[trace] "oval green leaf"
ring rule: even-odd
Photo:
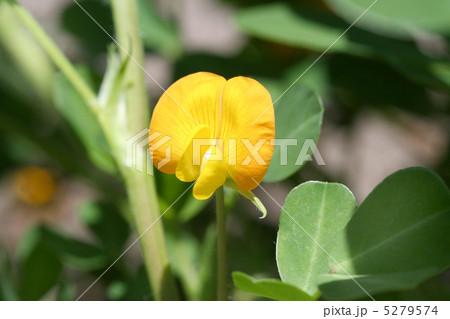
[[[332,183],[314,182],[307,182],[293,189],[288,196],[281,212],[277,244],[277,265],[283,282],[292,284],[311,295],[318,293],[317,275],[328,272],[330,257],[334,255],[335,247],[343,247],[337,244],[345,240],[344,229],[356,209],[356,204],[354,196],[344,185]]]
[[[342,242],[343,246],[336,250],[335,258],[338,264],[331,265],[328,272],[333,274],[321,279],[329,283],[334,276],[337,280],[341,280],[340,276],[345,274],[341,267],[345,269],[347,273],[353,276],[377,276],[381,278],[388,278],[396,274],[395,287],[387,279],[385,285],[380,285],[380,281],[366,280],[364,288],[370,293],[396,289],[407,288],[443,271],[450,266],[450,238],[448,230],[450,229],[450,191],[439,176],[430,170],[423,168],[408,168],[397,172],[387,177],[383,182],[378,185],[362,204],[346,227],[346,241]],[[355,283],[351,284],[346,283],[347,287],[341,295],[342,298],[366,295]],[[334,296],[333,290],[336,285],[324,284],[320,288],[327,296]]]

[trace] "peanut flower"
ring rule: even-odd
[[[273,140],[275,136],[275,123],[272,102],[269,92],[256,80],[240,76],[227,80],[220,76],[211,73],[199,72],[184,77],[175,82],[161,97],[155,108],[150,125],[150,148],[154,164],[161,171],[168,174],[175,174],[178,179],[185,182],[196,181],[193,190],[194,197],[201,200],[209,198],[214,192],[228,180],[245,193],[257,187],[265,175],[273,153]]]

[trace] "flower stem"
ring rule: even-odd
[[[153,225],[151,230],[140,238],[140,242],[144,260],[154,294],[156,300],[175,300],[179,298],[173,277],[170,268],[162,221],[157,222],[160,214],[154,179],[151,175],[141,173],[132,169],[122,167],[135,219],[137,230],[140,235],[147,231],[149,226]],[[111,0],[115,27],[121,54],[124,58],[130,54],[133,60],[128,64],[125,81],[129,86],[127,90],[127,108],[126,113],[130,136],[148,127],[150,120],[147,92],[144,79],[144,74],[141,66],[144,64],[144,52],[138,24],[138,10],[136,0]]]
[[[130,58],[131,60],[127,67],[126,76],[130,84],[128,88],[127,101],[127,117],[129,125],[140,130],[149,126],[150,110],[148,103],[148,96],[145,81],[145,76],[143,68],[144,62],[144,51],[142,41],[140,36],[138,10],[136,0],[112,0],[111,3],[113,14],[114,24],[117,37],[118,49],[123,59]]]
[[[170,300],[179,298],[170,268],[162,221],[158,221],[160,214],[154,180],[153,176],[127,168],[123,162],[123,156],[116,145],[122,142],[109,138],[108,141],[124,178],[135,219],[135,223],[140,239],[144,260],[155,300]],[[113,137],[111,133],[116,123],[101,121],[106,118],[101,109],[96,95],[78,73],[71,63],[29,13],[14,0],[8,0],[1,4],[7,4],[18,18],[30,31],[52,60],[78,92],[102,125],[106,137]],[[128,131],[121,138],[125,139],[147,127],[149,122],[149,111],[143,73],[135,63],[131,63],[127,73],[127,82],[130,88],[127,95],[127,109]],[[137,9],[136,0],[113,0],[112,4],[115,14],[115,20],[120,42],[127,44],[126,50],[132,54],[135,60],[142,64],[143,52],[137,25]]]
[[[224,206],[224,195],[223,186],[216,190],[216,203],[217,225],[217,251],[218,271],[217,294],[217,300],[221,301],[226,300],[228,296],[227,285],[227,264],[226,241],[226,218]]]

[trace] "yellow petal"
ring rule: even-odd
[[[222,119],[220,137],[224,139],[224,155],[226,159],[235,157],[236,161],[235,164],[231,161],[228,168],[228,172],[239,187],[243,190],[251,190],[258,186],[267,171],[273,152],[273,146],[270,141],[275,138],[275,122],[273,104],[269,92],[258,82],[250,78],[242,77],[236,77],[227,81],[222,96],[222,106],[221,104]],[[235,154],[233,154],[233,143],[235,143]]]
[[[188,140],[194,130],[200,125],[205,125],[210,128],[211,132],[215,135],[218,129],[218,125],[219,121],[218,112],[220,97],[221,93],[226,81],[223,77],[210,73],[200,72],[182,78],[171,85],[161,97],[154,109],[150,126],[150,144],[153,161],[156,165],[166,158],[166,151],[170,146],[170,159],[167,164],[159,168],[162,172],[170,174],[175,174],[178,163],[182,156],[189,141]],[[158,141],[162,141],[166,137],[170,137],[170,140],[162,145],[157,145]],[[161,134],[158,138],[152,139],[155,133]],[[159,147],[151,147],[155,145]]]
[[[188,138],[189,143],[186,147],[184,152],[180,159],[176,168],[176,177],[180,180],[186,182],[191,182],[195,180],[199,177],[200,173],[201,165],[201,160],[210,145],[206,148],[199,144],[200,143],[204,145],[211,140],[212,136],[211,130],[205,125],[201,125],[196,127]]]
[[[223,154],[218,147],[212,146],[205,154],[203,158],[200,176],[199,177],[196,182],[193,189],[193,194],[195,198],[199,200],[203,200],[208,198],[221,186],[225,183],[227,175],[227,171],[228,165],[224,159]]]
[[[221,77],[210,73],[201,72],[184,77],[173,84],[161,98],[154,111],[150,128],[150,143],[153,161],[162,172],[176,175],[180,180],[187,181],[198,180],[194,188],[194,195],[198,198],[207,198],[222,184],[228,173],[242,190],[247,191],[256,187],[267,171],[273,152],[271,141],[275,136],[275,124],[273,107],[270,95],[264,87],[253,79],[242,77],[233,78],[228,81]],[[192,142],[194,138],[208,136],[207,127],[211,136],[223,141],[221,146],[219,142],[211,150],[223,153],[225,160],[215,161],[210,158],[202,161],[201,169],[191,161],[195,156],[190,150],[193,146]],[[158,166],[162,162],[166,163],[163,167]],[[167,159],[168,152],[172,156]]]

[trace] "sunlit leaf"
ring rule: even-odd
[[[312,301],[316,299],[315,297],[309,295],[295,286],[288,284],[276,279],[255,279],[241,272],[233,272],[233,281],[236,287],[244,291],[260,296],[281,301]]]
[[[394,173],[379,184],[352,216],[356,207],[353,196],[343,185],[308,182],[293,190],[287,198],[280,220],[280,228],[277,246],[277,261],[281,277],[284,282],[293,284],[307,292],[314,292],[318,285],[325,297],[333,299],[350,299],[367,297],[372,294],[395,290],[412,288],[428,278],[441,272],[450,266],[450,256],[448,249],[450,242],[448,231],[450,224],[450,192],[443,182],[435,173],[423,168],[410,168]],[[334,192],[326,188],[334,185]]]
[[[364,288],[370,292],[379,292],[392,290],[394,285],[399,289],[402,285],[409,288],[432,276],[441,272],[450,266],[450,237],[448,233],[450,226],[450,193],[444,182],[432,171],[422,168],[409,168],[397,172],[391,175],[378,185],[362,204],[346,227],[346,245],[336,250],[334,256],[337,263],[331,261],[329,269],[330,275],[323,278],[327,284],[323,284],[320,288],[328,296],[335,297],[333,291],[337,285],[329,283],[333,276],[341,282],[342,275],[363,276],[366,284]],[[354,282],[344,281],[345,286],[339,298],[353,297],[357,295],[364,297],[365,293]],[[372,278],[386,278],[386,285],[380,285],[383,280],[377,281]],[[394,276],[396,282],[389,283]]]
[[[352,193],[343,185],[334,183],[312,182],[307,182],[293,189],[288,196],[281,212],[277,244],[277,264],[282,281],[294,285],[310,295],[318,293],[317,276],[328,271],[330,258],[335,252],[335,247],[345,247],[345,234],[343,230],[355,211],[356,203]]]

